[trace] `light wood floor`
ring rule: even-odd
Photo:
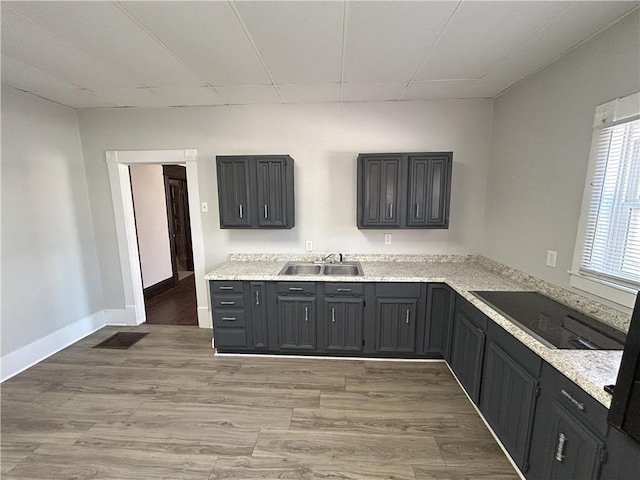
[[[137,328],[105,328],[1,385],[1,475],[3,479],[241,479],[518,479],[516,474],[444,363],[413,363],[275,358],[213,357],[209,331],[195,327],[150,325]],[[89,348],[117,331],[148,331],[152,332],[129,350],[120,351]]]

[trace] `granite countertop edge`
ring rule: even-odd
[[[474,290],[536,290],[554,297],[558,287],[552,286],[546,289],[543,281],[534,287],[518,276],[478,261],[470,256],[463,256],[462,260],[454,256],[439,256],[437,261],[399,261],[395,259],[391,261],[361,261],[364,276],[305,275],[301,276],[282,276],[278,274],[287,263],[286,259],[275,257],[264,260],[230,260],[205,275],[205,280],[243,281],[378,282],[404,282],[445,283],[499,325],[608,409],[611,403],[611,395],[603,390],[604,385],[615,383],[623,352],[605,350],[593,351],[552,349],[544,345],[470,292]],[[600,318],[620,328],[620,316],[614,311],[611,318]]]

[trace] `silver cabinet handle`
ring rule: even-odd
[[[558,436],[558,439],[556,447],[555,459],[559,462],[563,461],[565,457],[564,451],[567,438],[565,434],[561,432]]]
[[[255,293],[255,297],[256,305],[260,305],[259,297],[259,293],[257,290]]]
[[[232,286],[221,286],[220,285],[219,290],[232,290],[235,288]]]
[[[266,203],[264,206],[264,218],[267,219],[268,217],[268,207]]]
[[[393,204],[392,202],[389,206],[389,217],[393,217]]]
[[[309,320],[309,312],[308,307],[305,307],[305,322],[308,322]]]
[[[337,288],[336,291],[339,292],[350,292],[353,290],[350,288]]]
[[[241,203],[239,206],[239,216],[242,220],[243,216],[243,206]]]
[[[288,290],[291,291],[303,291],[303,288],[299,287],[289,287]]]
[[[561,389],[561,394],[565,397],[577,408],[582,411],[585,409],[584,404],[585,403],[580,402],[574,398],[573,397],[572,395],[563,389]]]
[[[237,319],[234,317],[222,317],[222,320],[225,321],[234,321]]]
[[[406,310],[406,314],[405,323],[408,324],[409,324],[410,316],[410,310],[408,309]]]
[[[331,312],[331,321],[334,322],[335,322],[335,308],[332,307]]]
[[[419,218],[420,214],[420,204],[417,203],[416,206],[416,218]]]
[[[233,301],[221,301],[220,304],[223,305],[235,305],[235,302]]]

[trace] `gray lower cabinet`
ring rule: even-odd
[[[529,468],[529,454],[534,418],[539,390],[539,376],[542,363],[540,358],[494,323],[489,323],[487,331],[487,341],[485,350],[481,392],[479,407],[488,422],[522,472],[527,472]]]
[[[238,350],[245,350],[251,348],[250,332],[247,328],[247,318],[245,304],[245,287],[244,282],[236,281],[214,281],[209,283],[212,303],[214,345],[219,349],[224,350],[228,348]]]
[[[453,332],[451,351],[451,366],[458,379],[474,402],[478,404],[479,400],[482,370],[485,346],[485,333],[488,319],[478,310],[465,300],[458,296],[456,302]]]
[[[385,298],[376,299],[376,351],[381,352],[413,352],[415,349],[415,339],[417,303],[417,299]]]
[[[440,354],[445,360],[450,361],[451,341],[453,329],[453,319],[455,300],[455,293],[446,284],[429,284],[427,290],[427,310],[424,341],[424,349],[425,353],[433,353]]]
[[[267,307],[266,296],[266,287],[264,282],[250,282],[251,320],[251,327],[253,343],[253,348],[257,350],[265,350],[269,348],[268,341]]]
[[[278,321],[278,345],[281,350],[316,350],[316,297],[278,295],[277,299]]]
[[[360,298],[329,297],[324,299],[323,318],[325,345],[325,349],[329,351],[361,352],[363,348],[363,328],[364,300]]]
[[[220,228],[293,228],[295,223],[294,177],[293,160],[289,155],[260,155],[256,156],[216,156],[220,221]]]

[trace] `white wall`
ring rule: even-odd
[[[456,100],[458,101],[357,103],[337,104],[199,107],[152,110],[96,110],[79,112],[81,134],[107,308],[123,308],[123,296],[109,184],[104,154],[106,150],[173,149],[194,148],[198,150],[201,200],[209,203],[209,213],[191,212],[202,217],[207,271],[224,261],[231,252],[303,252],[305,240],[313,240],[316,252],[413,253],[475,253],[480,249],[492,111],[492,100]],[[394,231],[392,246],[383,245],[383,231],[361,231],[356,228],[356,157],[359,152],[454,151],[452,204],[449,230]],[[220,230],[219,225],[215,164],[215,155],[261,154],[289,153],[295,161],[296,227],[291,230]]]
[[[172,266],[163,172],[163,165],[130,165],[130,174],[134,204],[134,208],[143,284],[144,289],[173,276]]]
[[[639,15],[637,11],[495,100],[494,115],[486,204],[486,217],[483,253],[491,258],[563,287],[569,288],[569,274],[574,252],[592,133],[592,126],[596,105],[640,90],[640,30]],[[557,268],[545,267],[546,252],[549,248],[558,252]]]
[[[1,328],[3,364],[6,355],[71,326],[75,328],[103,309],[102,289],[76,112],[72,109],[2,86],[2,230]],[[64,338],[81,337],[82,333],[65,330]]]

